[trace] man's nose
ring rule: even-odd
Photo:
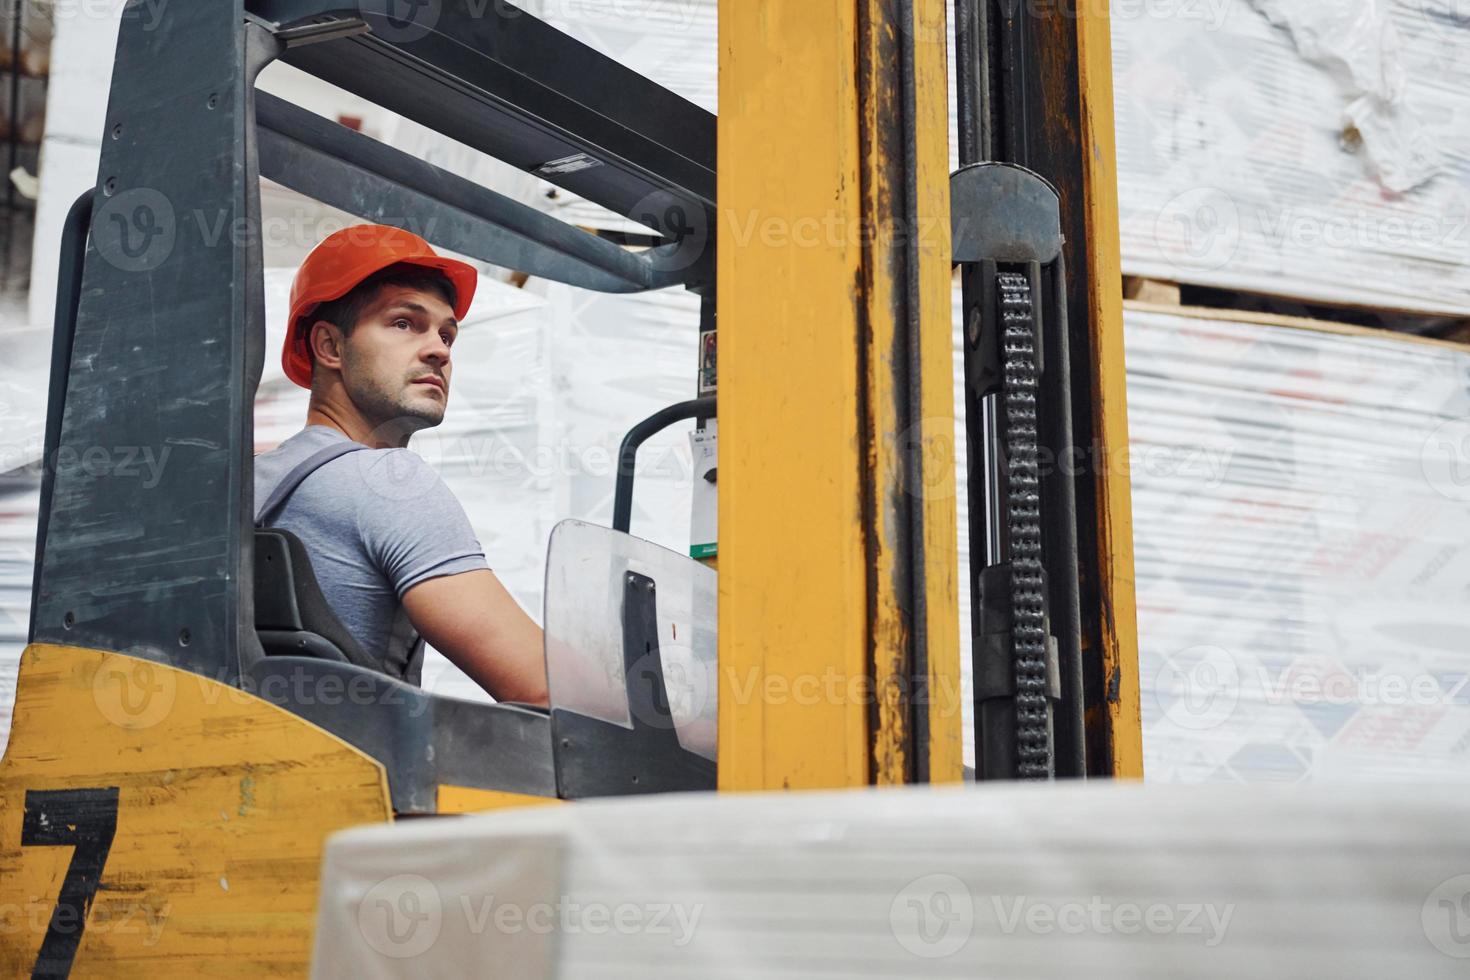
[[[428,362],[441,365],[449,363],[450,358],[450,348],[442,337],[435,336],[431,342],[421,351],[422,358]]]

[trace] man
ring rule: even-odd
[[[471,266],[438,256],[423,239],[399,229],[367,224],[346,229],[323,240],[306,259],[293,282],[288,330],[282,361],[288,378],[311,391],[306,428],[254,462],[257,524],[290,530],[304,543],[325,598],[373,666],[387,674],[419,684],[425,639],[498,700],[544,705],[547,699],[542,633],[492,573],[461,505],[432,469],[406,446],[414,432],[441,424],[449,400],[454,340],[474,294],[478,274]]]

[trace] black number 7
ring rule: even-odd
[[[21,839],[22,846],[73,846],[74,850],[32,972],[32,978],[66,978],[69,974],[115,833],[119,792],[117,787],[48,791],[32,790],[26,792]]]

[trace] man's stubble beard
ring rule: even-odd
[[[348,396],[366,421],[372,425],[374,434],[390,443],[405,442],[416,432],[441,425],[447,408],[442,402],[431,406],[410,402],[408,383],[396,385],[371,377],[359,380],[357,372],[344,372],[344,383]]]

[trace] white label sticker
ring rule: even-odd
[[[603,162],[585,153],[581,153],[545,163],[534,172],[538,175],[547,176],[566,175],[602,166]]]

